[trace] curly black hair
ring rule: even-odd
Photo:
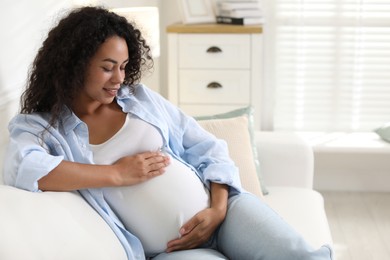
[[[50,125],[57,121],[64,106],[71,108],[72,101],[77,93],[84,84],[87,68],[92,57],[104,41],[113,36],[118,36],[126,40],[128,49],[129,61],[125,68],[125,76],[123,84],[131,86],[139,81],[143,72],[154,67],[150,49],[138,29],[124,18],[102,7],[82,7],[73,10],[65,17],[51,30],[35,58],[31,67],[26,89],[21,96],[21,113],[28,114],[35,112],[48,112],[51,116]]]

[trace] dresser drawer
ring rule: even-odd
[[[233,110],[238,109],[245,107],[247,106],[245,105],[180,105],[181,110],[185,112],[187,114],[195,117],[198,116],[207,116],[219,114],[229,112]]]
[[[180,87],[179,92],[179,100],[180,104],[230,104],[234,105],[241,104],[250,104],[250,71],[246,70],[180,70],[179,75],[179,83]]]
[[[200,68],[202,69],[207,68],[230,69],[228,68],[246,69],[250,68],[250,35],[241,35],[221,34],[217,35],[203,34],[184,34],[179,36],[179,68]]]

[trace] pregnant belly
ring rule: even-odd
[[[159,253],[165,251],[167,243],[171,240],[179,237],[179,230],[181,226],[197,213],[205,208],[209,207],[209,193],[200,180],[192,170],[178,160],[171,158],[171,164],[167,167],[166,172],[162,175],[140,184],[132,186],[116,188],[108,188],[104,189],[104,194],[105,198],[112,208],[117,214],[129,231],[140,239],[146,253],[149,254]]]

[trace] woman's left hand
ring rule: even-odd
[[[177,239],[168,242],[167,248],[166,252],[170,252],[180,250],[191,249],[199,246],[204,243],[208,241],[211,236],[224,219],[226,215],[226,210],[221,210],[217,208],[212,208],[212,207],[201,211],[192,218],[184,225],[181,227],[180,231],[181,237]]]

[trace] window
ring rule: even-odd
[[[274,98],[270,105],[273,109],[272,125],[275,130],[310,131],[369,131],[390,120],[390,0],[271,0],[263,2],[267,17],[265,28],[266,52],[265,73],[268,89],[273,91]]]

